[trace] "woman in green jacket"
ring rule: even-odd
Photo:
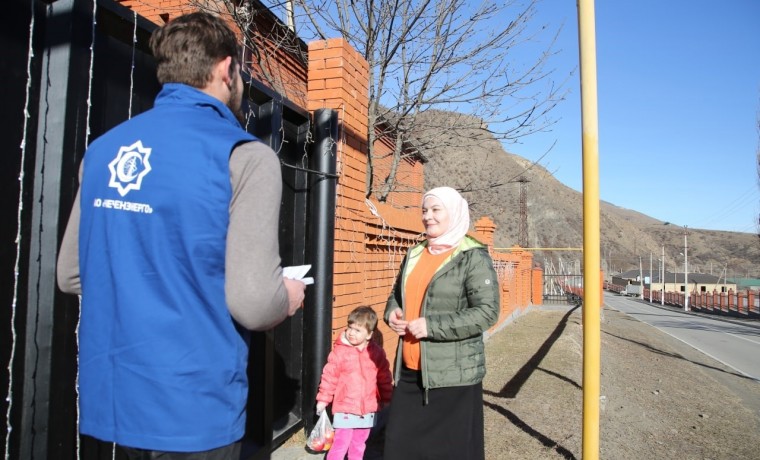
[[[395,460],[414,459],[484,460],[484,442],[482,380],[485,374],[485,361],[483,333],[497,321],[500,309],[497,277],[487,247],[467,235],[470,221],[467,203],[455,189],[440,186],[423,195],[422,221],[426,231],[426,240],[408,251],[385,309],[384,320],[399,337],[394,376],[395,386],[385,434],[384,458]]]

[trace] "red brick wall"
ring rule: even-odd
[[[541,304],[543,285],[543,270],[533,268],[533,257],[531,252],[522,250],[517,245],[508,252],[497,252],[493,250],[493,237],[496,227],[493,221],[488,217],[483,217],[475,222],[475,232],[473,236],[483,243],[489,246],[494,265],[500,280],[501,296],[501,311],[498,326],[518,310],[523,311],[529,306]]]
[[[188,0],[115,0],[119,3],[131,9],[147,19],[159,25],[162,25],[177,16],[194,11],[195,9],[189,6]]]
[[[307,51],[301,41],[276,21],[276,17],[265,12],[257,12],[252,30],[268,34],[276,40],[264,40],[260,34],[252,33],[252,44],[245,47],[243,59],[252,77],[301,107],[306,107],[306,68],[303,61]],[[191,7],[188,0],[117,0],[118,2],[158,25],[162,25],[180,15],[196,11],[198,8]],[[205,10],[225,18],[243,41],[243,36],[231,16],[220,2],[220,6],[210,6]],[[250,51],[252,47],[258,50],[259,58],[254,57]]]

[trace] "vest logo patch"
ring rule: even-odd
[[[126,195],[130,190],[140,190],[142,180],[151,170],[149,159],[152,148],[143,147],[142,142],[140,140],[129,146],[122,146],[116,156],[108,165],[111,175],[109,183],[109,187],[116,188],[122,197]]]

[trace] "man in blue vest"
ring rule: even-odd
[[[72,210],[58,260],[58,284],[64,292],[81,295],[81,320],[79,330],[79,383],[80,433],[120,445],[131,458],[206,459],[238,458],[244,429],[247,394],[248,330],[268,330],[295,313],[302,304],[305,286],[302,282],[283,278],[278,243],[278,223],[282,187],[279,160],[274,152],[240,127],[239,118],[242,90],[237,38],[223,20],[203,12],[180,16],[154,32],[150,44],[157,63],[157,76],[163,87],[152,109],[123,123],[94,141],[85,154],[80,172],[81,186]]]

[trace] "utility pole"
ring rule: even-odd
[[[684,259],[684,311],[689,311],[689,299],[688,272],[688,226],[684,225],[683,227],[684,243],[684,253],[683,251]],[[669,221],[662,224],[665,225],[671,225]],[[674,289],[676,284],[675,279],[675,273],[674,276]],[[674,268],[676,265],[674,262]],[[677,268],[673,269],[677,271]]]
[[[665,259],[664,244],[662,247],[662,276],[660,280],[662,284],[661,293],[661,305],[664,306],[665,288]]]
[[[684,310],[689,312],[689,294],[690,294],[688,282],[688,230],[686,225],[684,225],[684,270],[685,274],[684,281],[684,293],[685,297],[684,304]]]
[[[653,275],[652,277],[653,271],[653,258],[651,250],[650,253],[650,261],[649,282],[649,302],[652,303],[652,294],[653,288],[652,290]]]
[[[677,286],[677,273],[676,273],[678,268],[677,265],[677,260],[674,259],[674,274],[673,272],[674,278],[673,277],[674,284],[674,293]]]
[[[518,240],[518,245],[523,248],[527,248],[529,246],[528,237],[528,229],[527,196],[527,184],[529,181],[523,175],[516,181],[520,183],[519,196],[519,217]]]
[[[600,448],[599,437],[600,402],[601,323],[602,293],[599,273],[600,263],[600,223],[598,127],[595,27],[594,0],[577,0],[580,59],[581,106],[583,181],[583,269],[584,295],[582,320],[583,324],[583,375],[582,379],[583,407],[582,459],[587,460],[598,460]]]

